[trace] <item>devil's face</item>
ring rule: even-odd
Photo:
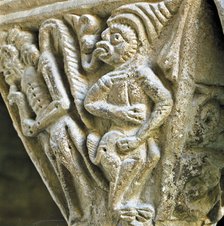
[[[108,64],[113,66],[117,66],[121,65],[129,60],[136,54],[137,50],[137,37],[134,31],[129,26],[121,24],[113,24],[102,33],[102,41],[98,42],[96,45],[97,48],[96,51],[98,53],[98,57],[103,61]]]

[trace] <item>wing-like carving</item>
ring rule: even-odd
[[[92,128],[93,126],[91,121],[91,117],[85,109],[84,110],[83,104],[84,98],[89,86],[86,76],[81,73],[80,62],[80,51],[74,37],[72,37],[72,33],[64,23],[61,20],[51,19],[44,22],[40,28],[39,40],[41,52],[51,51],[53,47],[57,54],[61,55],[63,59],[64,67],[65,72],[70,85],[70,89],[78,112],[80,117],[83,122],[88,128]]]
[[[122,19],[128,23],[132,23],[139,32],[140,36],[145,33],[144,30],[146,30],[148,40],[149,40],[150,44],[152,44],[160,35],[160,34],[169,21],[177,11],[179,7],[182,0],[177,0],[173,1],[169,0],[170,1],[166,1],[158,3],[140,3],[125,5],[121,7],[114,11],[112,15],[111,20],[115,20],[113,18],[115,15],[118,20]],[[135,23],[131,22],[130,22],[129,18],[131,17],[135,17]],[[133,19],[130,21],[134,21]]]
[[[40,29],[39,39],[40,45],[40,49],[43,55],[46,55],[47,60],[52,57],[52,53],[54,53],[54,57],[58,56],[58,55],[62,57],[63,61],[65,75],[68,80],[71,93],[74,99],[75,106],[80,117],[87,129],[92,129],[94,125],[93,126],[92,116],[85,110],[84,105],[84,99],[86,94],[89,87],[88,81],[85,75],[81,73],[82,70],[80,60],[80,52],[76,41],[68,27],[60,20],[54,19],[50,19],[43,23]],[[79,146],[78,149],[83,157],[87,167],[96,181],[98,185],[102,188],[107,190],[107,185],[99,172],[99,170],[90,163],[89,159],[88,154],[85,147],[86,136],[80,138]],[[78,132],[73,131],[75,137]],[[83,130],[83,128],[81,127],[78,129]],[[59,82],[57,80],[55,83]]]

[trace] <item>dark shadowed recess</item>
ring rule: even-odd
[[[0,99],[0,226],[66,226],[66,225],[58,209],[52,200],[46,188],[36,170],[25,151],[22,144],[17,135],[13,127],[6,108],[1,98]]]
[[[216,26],[215,25],[216,30],[216,34],[219,35],[219,33],[222,37],[221,38],[223,39],[222,31],[222,27],[218,14],[218,12],[215,5],[214,1],[210,0],[207,0],[207,2],[208,2],[213,13],[213,16]],[[217,225],[218,226],[224,226],[224,216],[219,222]],[[224,183],[223,182],[224,178],[222,176],[221,181],[221,186],[222,188]],[[222,198],[223,196],[222,200],[224,200],[224,194],[222,194]],[[223,188],[222,189],[223,191]]]

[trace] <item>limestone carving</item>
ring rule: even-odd
[[[222,193],[222,173],[224,160],[223,145],[224,120],[223,115],[224,94],[223,63],[220,57],[224,52],[221,36],[211,35],[212,25],[215,20],[208,3],[204,1],[182,0],[145,1],[134,1],[112,2],[82,6],[53,3],[52,13],[48,16],[42,13],[49,11],[49,6],[30,5],[35,9],[26,12],[32,14],[30,25],[26,23],[17,24],[17,17],[10,14],[4,15],[0,37],[0,90],[14,122],[17,131],[38,171],[69,226],[86,226],[90,225],[105,226],[158,226],[212,225],[220,219],[223,202]],[[203,57],[207,54],[217,59],[213,64]],[[213,51],[205,48],[201,49],[205,42]],[[40,22],[31,21],[37,17]],[[59,15],[56,9],[60,5]],[[207,25],[206,32],[202,29]]]
[[[110,183],[109,200],[109,206],[112,210],[117,212],[121,219],[125,219],[133,224],[136,220],[142,222],[153,219],[155,213],[154,209],[150,204],[140,202],[140,196],[142,188],[147,178],[156,165],[160,157],[160,151],[158,146],[154,140],[153,133],[164,121],[170,113],[172,108],[172,97],[170,93],[151,69],[150,66],[150,59],[147,58],[148,48],[151,40],[147,40],[147,36],[138,22],[138,17],[142,14],[146,16],[140,8],[148,5],[141,4],[122,7],[113,15],[108,20],[108,27],[102,34],[102,41],[98,42],[96,50],[100,59],[106,63],[114,67],[114,70],[101,77],[90,89],[87,93],[84,104],[85,108],[93,115],[110,120],[110,128],[102,137],[95,133],[90,134],[87,139],[87,145],[90,158],[94,164],[99,165]],[[140,47],[143,42],[145,45]]]

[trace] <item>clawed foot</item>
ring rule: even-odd
[[[124,221],[128,222],[128,225],[133,226],[148,226],[152,225],[152,220],[154,217],[154,210],[152,206],[147,205],[147,206],[131,207],[123,208],[118,211],[120,216],[120,219]]]

